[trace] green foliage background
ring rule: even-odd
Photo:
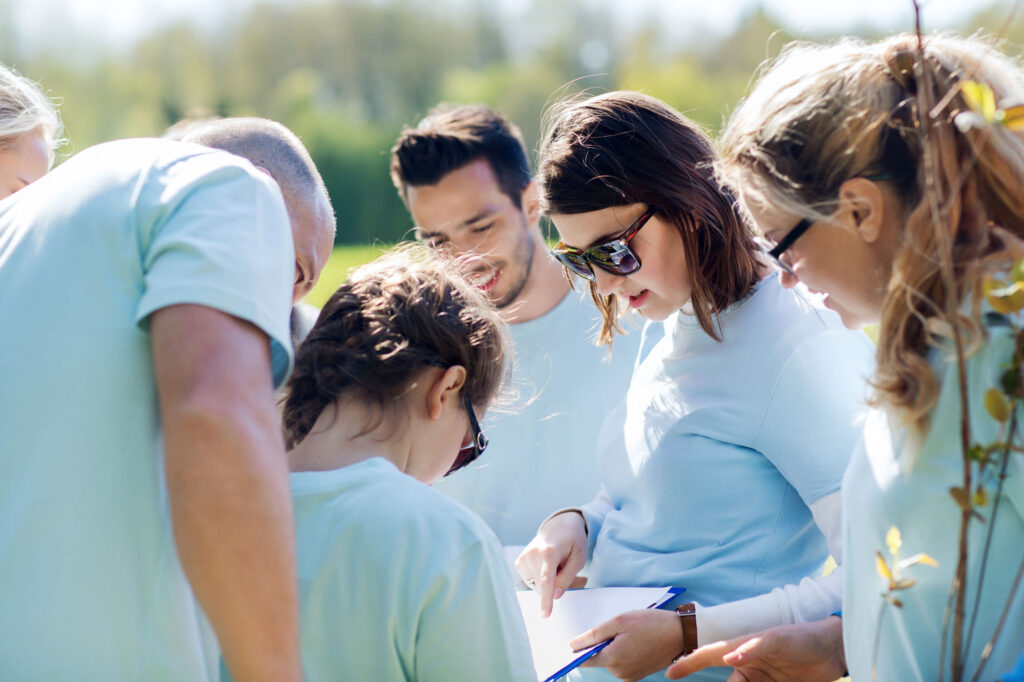
[[[521,126],[531,150],[536,148],[544,109],[553,99],[585,90],[638,89],[660,97],[715,133],[732,105],[742,96],[758,65],[795,37],[766,10],[753,10],[730,36],[682,36],[687,27],[664,26],[652,17],[627,29],[614,23],[611,0],[534,0],[512,15],[490,0],[467,0],[458,5],[417,0],[327,0],[253,5],[213,31],[186,22],[163,26],[127,47],[92,45],[22,52],[2,26],[15,0],[0,0],[0,60],[41,82],[61,102],[69,140],[65,154],[114,138],[158,135],[184,116],[260,115],[284,122],[304,139],[325,178],[339,221],[338,244],[396,242],[408,233],[411,222],[389,181],[388,150],[403,125],[413,124],[438,101],[481,101],[501,108]],[[983,27],[1017,41],[1024,37],[1024,19],[1006,20],[1011,11],[1003,5],[980,11],[963,31]],[[871,38],[871,32],[852,27],[844,33]],[[826,39],[832,36],[801,36],[805,39]]]

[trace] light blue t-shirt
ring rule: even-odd
[[[1001,682],[1024,682],[1024,654],[1022,654],[1013,670],[1009,672],[1001,678]]]
[[[536,682],[524,623],[514,593],[513,579],[496,538],[484,524],[467,510],[398,470],[389,460],[374,458],[341,469],[292,473],[291,480],[295,517],[300,594],[303,665],[308,682],[343,680],[375,682],[468,682],[473,679],[500,682]]]
[[[278,186],[245,161],[222,152],[164,140],[127,140],[100,145],[82,152],[37,182],[0,202],[0,562],[0,583],[4,584],[0,622],[0,680],[94,680],[199,681],[216,678],[218,655],[216,641],[192,594],[176,554],[162,472],[162,439],[147,320],[154,311],[173,304],[192,303],[215,308],[255,324],[283,349],[284,372],[290,361],[288,325],[294,258],[288,219]]]
[[[510,411],[490,410],[481,425],[491,444],[478,462],[435,484],[435,488],[474,511],[494,530],[503,545],[526,545],[534,536],[541,522],[557,508],[580,505],[592,499],[601,487],[595,452],[602,420],[626,392],[640,338],[635,327],[630,334],[616,338],[611,358],[606,347],[597,347],[592,340],[601,318],[594,304],[580,292],[570,291],[554,309],[537,319],[508,326],[513,348],[511,385],[519,398]],[[626,327],[634,327],[636,323],[629,319]]]
[[[944,614],[959,554],[960,511],[949,490],[964,483],[960,433],[960,394],[953,350],[932,351],[931,361],[943,385],[922,446],[915,452],[905,431],[892,427],[883,410],[873,410],[867,421],[862,442],[855,453],[843,483],[844,540],[843,549],[845,575],[843,625],[847,666],[854,680],[871,679],[872,668],[877,666],[878,680],[929,681],[938,679]],[[1012,669],[1024,647],[1024,590],[1019,587],[1012,601],[1009,597],[1013,580],[1024,558],[1024,455],[1012,454],[997,514],[993,509],[996,469],[984,479],[989,492],[989,503],[978,511],[987,520],[970,525],[966,613],[969,619],[974,610],[979,569],[988,528],[994,530],[976,624],[966,660],[965,679],[972,679],[982,652],[1008,606],[1006,624],[980,679],[991,680]],[[988,328],[989,340],[968,360],[966,369],[973,442],[987,445],[999,439],[999,425],[984,408],[984,391],[996,386],[1012,357],[1013,343],[1005,327]],[[920,564],[901,570],[897,578],[917,581],[912,587],[895,593],[903,608],[885,607],[878,638],[879,615],[889,583],[877,573],[876,551],[894,565],[885,537],[894,525],[900,532],[899,560],[924,552],[939,562],[937,567]],[[949,680],[951,636],[946,651],[945,678]],[[877,659],[873,648],[879,642]]]
[[[845,466],[858,437],[867,375],[872,367],[872,346],[865,335],[844,329],[836,314],[815,304],[800,289],[783,290],[775,276],[760,281],[755,291],[720,315],[722,342],[715,341],[700,328],[695,316],[679,311],[662,323],[648,323],[639,363],[626,398],[606,420],[599,447],[600,466],[609,503],[598,500],[586,506],[591,556],[590,586],[681,586],[687,590],[677,601],[711,606],[756,596],[820,573],[829,550],[807,506],[839,488]],[[728,671],[720,669],[695,675],[693,679],[726,679]],[[585,672],[584,679],[611,679],[603,668]]]

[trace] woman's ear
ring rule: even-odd
[[[460,365],[453,365],[438,373],[427,391],[427,415],[430,420],[435,421],[441,416],[445,407],[460,404],[457,399],[460,391],[466,383],[466,369]]]
[[[884,216],[884,197],[881,186],[877,183],[866,178],[858,177],[846,181],[839,187],[839,205],[836,218],[845,225],[857,232],[864,241],[870,243],[875,242],[881,234]]]

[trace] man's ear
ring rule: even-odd
[[[521,202],[522,211],[531,225],[537,223],[540,218],[540,205],[539,190],[536,182],[532,179],[522,191],[520,204]]]
[[[884,219],[884,195],[879,184],[866,178],[857,177],[846,181],[839,187],[839,204],[836,219],[855,231],[865,242],[873,243],[880,237]]]
[[[426,394],[427,404],[427,415],[430,420],[435,421],[441,416],[445,407],[457,406],[461,404],[458,400],[458,396],[466,381],[466,369],[460,365],[454,365],[435,375],[435,379],[428,389]]]

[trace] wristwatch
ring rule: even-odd
[[[680,616],[680,620],[683,636],[683,649],[679,656],[680,657],[688,655],[698,648],[697,626],[696,619],[696,605],[693,603],[687,603],[676,607],[675,611]]]

